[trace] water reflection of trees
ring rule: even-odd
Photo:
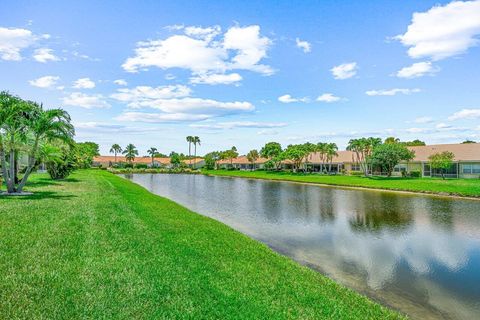
[[[378,233],[387,228],[390,231],[401,233],[406,231],[413,224],[414,220],[413,211],[414,213],[414,204],[407,198],[397,195],[382,193],[357,192],[350,194],[349,201],[353,214],[349,219],[349,223],[353,231],[360,232]]]

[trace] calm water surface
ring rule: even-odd
[[[345,285],[389,306],[398,309],[416,319],[480,319],[480,201],[464,200],[376,191],[349,190],[291,183],[193,175],[140,174],[124,176],[156,194],[172,199],[194,211],[218,220],[268,245],[275,250],[311,267]]]

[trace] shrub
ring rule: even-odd
[[[364,175],[364,172],[360,171],[350,171],[350,175],[353,176],[360,176]]]
[[[138,169],[144,169],[148,168],[148,165],[144,163],[137,163],[139,164],[135,164],[135,168]]]
[[[133,163],[129,162],[127,163],[125,163],[124,168],[131,168],[129,169],[133,168]]]
[[[421,171],[419,170],[412,170],[410,173],[410,177],[415,178],[420,178],[421,176]]]

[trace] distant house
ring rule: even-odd
[[[255,162],[255,164],[254,164],[248,160],[246,156],[239,156],[239,157],[229,160],[231,159],[226,159],[217,161],[217,164],[218,168],[222,169],[226,169],[230,168],[242,170],[253,170],[255,165],[255,169],[263,169],[265,162],[269,160],[265,158],[258,158]]]
[[[436,145],[407,147],[416,153],[413,160],[408,162],[403,162],[396,166],[392,175],[400,176],[403,171],[408,173],[414,171],[418,171],[422,177],[430,177],[441,176],[441,172],[430,168],[428,156],[446,151],[452,152],[455,156],[454,163],[446,172],[446,177],[459,178],[480,178],[480,144],[442,144]],[[322,159],[320,153],[311,153],[303,164],[303,169],[312,172],[342,173],[343,172],[349,173],[353,171],[361,171],[360,163],[356,162],[355,153],[350,151],[338,151],[336,156],[329,161]],[[220,169],[226,169],[231,168],[243,170],[249,170],[253,169],[253,165],[249,162],[246,156],[240,156],[230,160],[221,160],[216,163]],[[255,169],[262,169],[267,159],[261,158],[256,161]],[[287,160],[282,162],[282,167],[289,170],[292,166],[291,161]]]
[[[392,175],[401,175],[402,171],[406,172],[419,171],[422,177],[441,176],[440,171],[431,168],[429,162],[429,156],[446,151],[452,152],[455,156],[454,163],[446,172],[446,177],[463,178],[480,178],[480,144],[442,144],[438,145],[418,146],[407,147],[416,153],[413,160],[408,162],[403,162],[396,166]],[[338,151],[338,155],[334,157],[331,162],[321,161],[319,153],[312,153],[305,164],[305,168],[311,171],[326,172],[343,172],[360,171],[360,164],[355,162],[355,154],[350,151]]]
[[[107,167],[112,167],[116,163],[129,163],[124,156],[117,156],[117,160],[115,163],[115,156],[98,156],[93,158],[92,166]],[[168,157],[161,158],[154,158],[153,163],[153,167],[164,167],[168,168],[172,166]],[[192,165],[192,167],[199,168],[204,165],[204,158],[197,158],[181,161],[187,165]],[[152,167],[152,157],[136,157],[132,162],[134,164],[144,164],[148,166],[148,167]]]

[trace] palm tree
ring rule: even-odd
[[[248,155],[247,153],[247,158],[249,162],[251,162],[253,166],[253,170],[255,170],[255,164],[259,157],[259,155],[258,151],[254,149],[254,150],[249,151]]]
[[[134,145],[129,143],[123,151],[122,154],[125,154],[125,157],[128,162],[130,162],[134,161],[136,155],[138,155],[138,151]]]
[[[40,146],[45,142],[56,141],[60,140],[69,143],[73,143],[74,129],[69,115],[66,111],[59,109],[44,110],[42,105],[29,101],[25,101],[6,92],[0,92],[0,155],[3,174],[7,184],[7,193],[21,193],[27,181],[32,170],[36,166]],[[17,183],[16,175],[17,167],[16,163],[17,156],[17,152],[20,147],[28,153],[28,163],[22,179]],[[9,164],[7,170],[6,151],[9,150]]]
[[[191,166],[191,144],[193,143],[194,137],[192,136],[187,136],[186,139],[187,143],[188,141],[189,147],[189,156],[190,168]]]
[[[121,146],[117,144],[114,144],[111,146],[110,153],[114,153],[115,157],[115,164],[117,161],[117,154],[122,152],[122,150]]]
[[[154,158],[156,155],[158,150],[156,149],[158,148],[152,147],[146,152],[151,156],[152,162],[151,164],[153,168],[154,165]]]
[[[199,147],[201,142],[199,137],[198,136],[194,136],[192,140],[192,142],[194,145],[194,157],[196,160],[196,153],[197,145],[198,143]],[[195,168],[195,163],[194,166]]]
[[[33,103],[33,112],[30,120],[29,127],[33,137],[33,144],[28,157],[28,166],[22,179],[17,188],[17,192],[21,192],[32,170],[36,163],[36,158],[40,142],[43,140],[51,141],[56,140],[62,141],[68,144],[72,144],[75,132],[69,114],[65,111],[61,109],[57,109],[43,110],[43,106]]]

